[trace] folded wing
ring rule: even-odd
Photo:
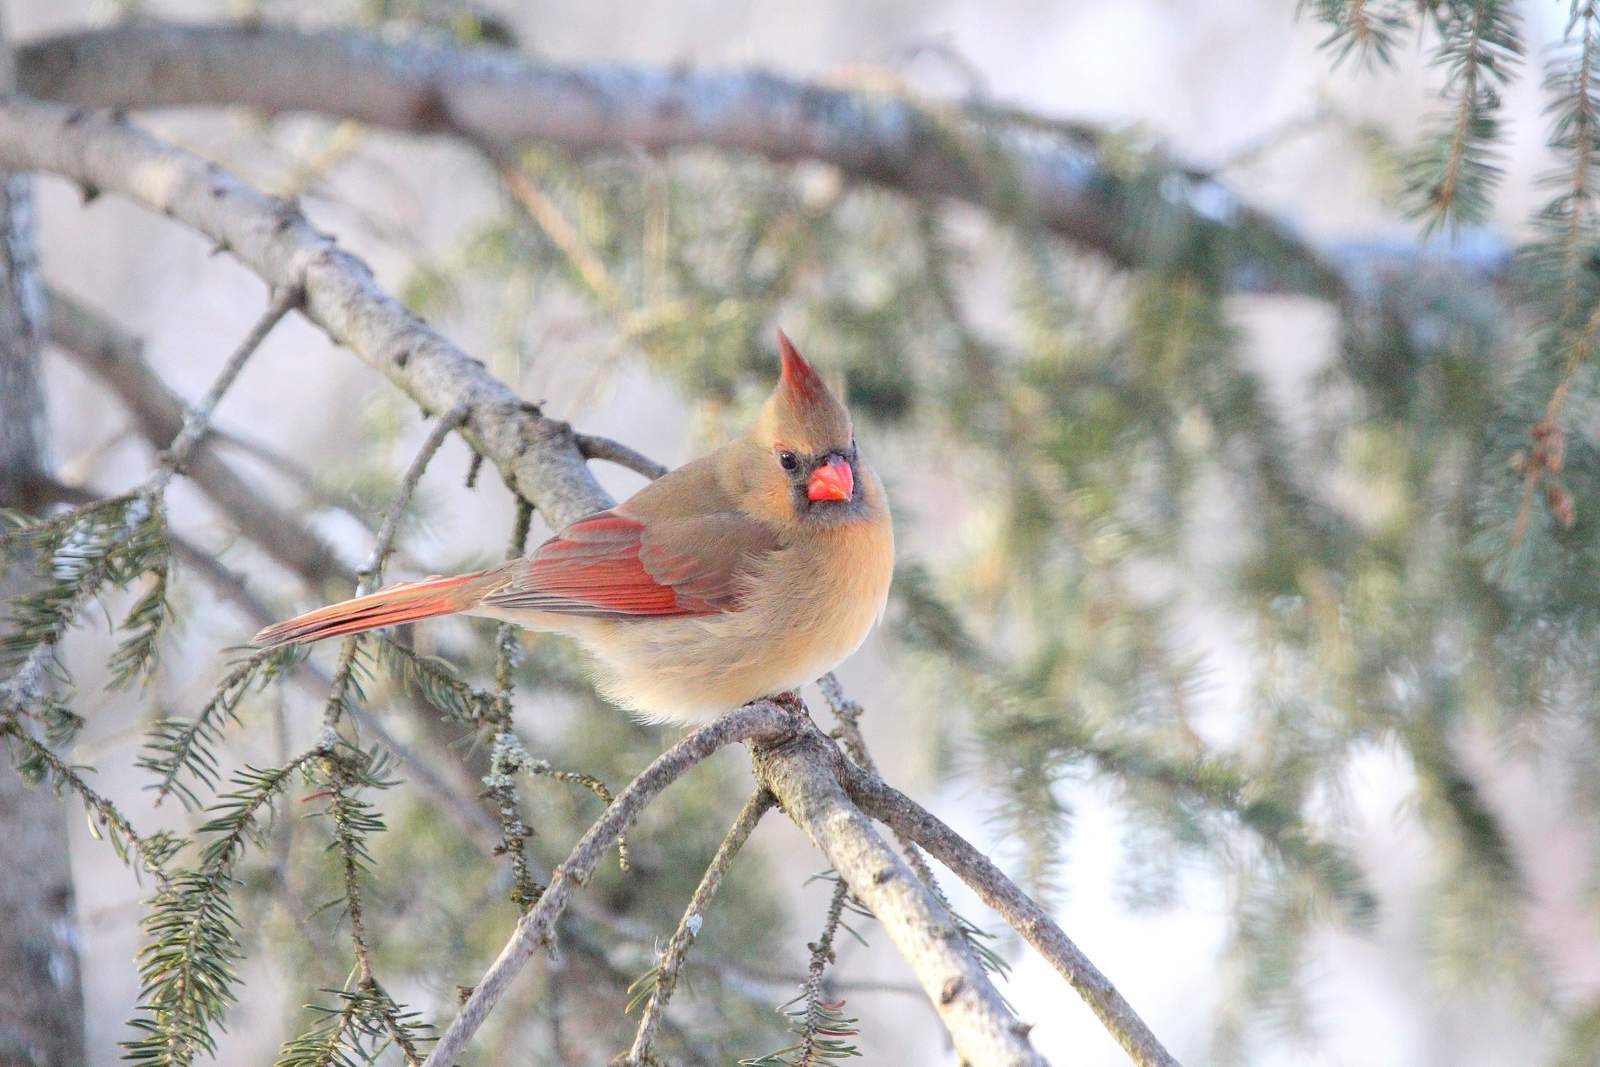
[[[704,616],[740,610],[746,577],[765,555],[779,548],[775,533],[765,524],[733,512],[645,521],[613,509],[581,519],[541,546],[533,556],[509,568],[506,581],[482,597],[482,605],[503,609],[542,611],[599,618],[650,618]]]

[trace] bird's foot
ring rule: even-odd
[[[793,715],[803,715],[807,714],[806,708],[798,690],[792,690],[774,695],[771,699],[783,709]]]

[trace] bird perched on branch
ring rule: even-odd
[[[254,640],[263,647],[311,641],[449,614],[481,616],[573,636],[593,655],[599,688],[613,701],[656,720],[683,722],[713,716],[757,698],[782,694],[822,676],[854,651],[883,613],[893,570],[893,542],[887,498],[879,480],[859,454],[849,413],[780,330],[782,376],[747,435],[657,479],[625,502],[574,522],[524,558],[482,572],[410,582],[311,612],[263,630]]]

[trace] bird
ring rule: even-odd
[[[597,688],[607,699],[647,721],[683,724],[700,722],[760,698],[785,697],[830,671],[854,652],[884,615],[894,570],[894,540],[886,489],[858,448],[850,413],[780,329],[781,376],[745,435],[662,476],[620,504],[573,521],[527,556],[484,571],[408,582],[312,611],[262,630],[253,640],[261,648],[308,642],[451,614],[475,616],[568,635],[589,653]]]

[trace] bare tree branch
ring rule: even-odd
[[[761,819],[775,802],[773,796],[763,788],[752,795],[728,831],[709,864],[659,962],[655,976],[655,983],[629,1052],[618,1060],[620,1067],[648,1067],[651,1043],[661,1022],[665,1008],[675,989],[678,976],[692,942],[698,935],[708,909],[720,887],[723,877]]]
[[[1159,259],[1222,236],[1237,250],[1233,279],[1239,288],[1337,293],[1339,279],[1303,241],[1204,174],[1169,165],[1154,204],[1143,202],[1105,165],[1086,130],[978,106],[923,107],[886,94],[849,91],[758,72],[693,73],[598,65],[565,68],[502,51],[386,41],[352,32],[309,33],[283,27],[139,23],[45,39],[19,50],[19,83],[32,95],[83,105],[122,108],[239,104],[270,112],[313,111],[420,134],[459,130],[501,144],[540,139],[577,151],[638,146],[655,152],[696,145],[748,153],[780,163],[806,159],[828,162],[847,174],[916,195],[953,197],[1006,216],[1025,218],[1125,264]]]
[[[268,307],[237,347],[202,398],[186,415],[179,433],[172,439],[163,456],[162,468],[155,483],[158,493],[172,476],[182,470],[195,450],[207,435],[216,407],[248,361],[288,312],[302,303],[302,294],[298,287],[286,287],[275,290]]]
[[[756,746],[754,754],[758,777],[777,797],[785,813],[812,839],[859,901],[873,912],[931,1000],[964,1060],[976,1067],[994,1064],[1044,1064],[1026,1040],[1028,1026],[1013,1018],[979,962],[971,954],[951,915],[880,836],[839,784],[849,765],[836,745],[806,719],[795,737],[775,746]]]
[[[818,680],[818,685],[838,724],[832,736],[841,741],[849,757],[859,766],[873,776],[878,776],[877,765],[866,745],[859,720],[864,711],[860,704],[846,696],[836,674],[830,672]],[[925,858],[914,842],[898,828],[890,827],[902,849],[909,866],[947,909],[949,904]]]
[[[461,431],[472,445],[500,468],[509,483],[558,527],[612,503],[593,478],[567,424],[544,417],[535,405],[525,403],[485,368],[400,305],[377,285],[364,262],[339,248],[332,238],[313,229],[295,204],[264,195],[218,167],[109,116],[13,98],[0,103],[0,166],[57,173],[94,188],[121,193],[195,228],[232,253],[275,289],[301,287],[307,317],[382,373],[426,411],[439,413],[465,403],[471,412]]]
[[[946,865],[1041,953],[1073,986],[1134,1061],[1144,1067],[1174,1067],[1177,1063],[1119,992],[1046,913],[981,852],[932,814],[870,772],[847,766],[841,776],[845,789],[870,815],[908,837]]]
[[[517,974],[538,949],[549,941],[574,885],[584,885],[603,855],[644,809],[665,788],[719,748],[738,741],[777,740],[793,728],[794,717],[769,701],[750,704],[692,732],[660,756],[624,789],[578,843],[568,858],[555,868],[550,883],[536,905],[521,918],[510,940],[478,984],[429,1056],[426,1067],[447,1067],[455,1061]]]
[[[605,437],[581,433],[576,433],[576,440],[580,451],[586,458],[605,460],[624,467],[652,480],[660,477],[667,472],[668,468],[625,444]]]

